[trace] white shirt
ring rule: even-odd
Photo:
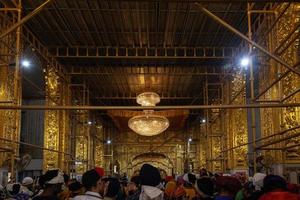
[[[141,193],[139,197],[139,200],[163,200],[163,195],[164,197],[163,193],[164,195],[163,191],[156,187],[149,186],[143,185],[141,189]]]
[[[75,197],[74,200],[103,200],[103,199],[100,194],[95,192],[87,191],[84,195],[80,195]]]

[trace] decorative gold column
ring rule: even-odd
[[[212,125],[211,123],[211,134],[212,134],[211,138],[212,158],[213,158],[212,165],[212,169],[214,172],[218,171],[222,171],[222,159],[223,159],[221,155],[221,140],[220,133],[221,135],[220,124],[220,118],[218,117]]]
[[[0,71],[0,103],[3,105],[21,105],[21,90],[20,67],[20,55],[22,50],[21,33],[21,27],[18,27],[17,30],[12,32],[6,36],[1,39],[0,48],[0,64],[1,62]],[[12,110],[0,110],[0,137],[14,141],[19,141],[20,133],[20,118],[21,112]],[[5,142],[0,140],[0,148],[1,146],[3,151],[0,155],[0,167],[7,167],[11,173],[11,177],[14,178],[15,174],[15,169],[14,165],[15,157],[19,157],[19,145],[15,143]],[[0,28],[2,30],[6,30],[21,19],[21,0],[16,2],[18,8],[17,12],[12,12],[11,15],[1,15],[0,18],[1,23]],[[1,2],[0,4],[1,7],[5,7]]]
[[[53,110],[45,110],[45,117],[44,147],[55,150],[59,150],[60,141],[59,128],[59,111]],[[46,87],[46,105],[53,106],[57,105],[60,98],[59,83],[59,77],[55,71],[54,67],[48,65],[46,71],[45,81]],[[49,151],[44,149],[43,162],[43,169],[45,170],[55,168],[59,168],[59,158],[62,156],[57,153]]]
[[[43,163],[43,169],[45,170],[55,168],[59,168],[67,172],[69,169],[68,165],[70,157],[68,156],[69,146],[69,138],[70,134],[69,127],[69,116],[68,111],[47,110],[45,111],[44,142],[44,147],[50,149],[60,151],[60,153],[55,152],[47,150],[44,150]],[[66,80],[62,80],[59,76],[57,70],[49,64],[45,70],[46,97],[46,105],[53,106],[62,105],[66,105],[69,101],[69,93]]]
[[[91,121],[90,116],[90,112],[85,110],[77,110],[72,112],[72,122],[73,130],[72,137],[74,137],[75,141],[74,143],[75,147],[73,154],[75,159],[73,162],[75,165],[75,172],[78,174],[82,174],[90,167],[88,161],[92,158],[87,157],[91,154],[91,149],[89,140],[90,136],[90,126],[93,124],[88,124],[89,121]],[[72,104],[80,106],[88,105],[88,98],[86,86],[83,84],[76,84],[70,85],[72,88]]]
[[[225,120],[226,118],[225,126],[227,137],[226,144],[228,148],[234,147],[242,144],[248,142],[247,129],[247,114],[245,109],[236,109],[232,110],[227,110]],[[227,83],[227,89],[230,94],[231,98],[233,104],[245,104],[245,89],[242,88],[245,84],[245,79],[244,75],[240,72],[236,72],[234,77],[232,81]],[[242,147],[235,149],[232,151],[228,152],[227,159],[228,161],[226,166],[230,169],[247,169],[247,156],[248,146],[242,146]]]
[[[103,143],[102,141],[104,140],[103,133],[103,126],[101,123],[100,126],[97,122],[96,128],[96,132],[94,138],[95,136],[94,143],[94,154],[95,166],[99,167],[103,167],[104,165],[104,158],[103,160],[104,152]]]

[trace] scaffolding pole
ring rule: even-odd
[[[42,4],[30,13],[23,18],[21,19],[11,27],[6,30],[0,35],[0,39],[1,39],[19,27],[25,23],[30,19],[40,12],[41,12],[43,8],[47,6],[52,0],[48,0]],[[21,8],[18,8],[18,12],[21,12]]]
[[[279,63],[287,68],[291,71],[300,76],[300,72],[298,69],[294,68],[287,63],[279,57],[270,52],[266,49],[250,39],[242,33],[223,20],[205,8],[199,3],[195,3],[202,12],[217,22],[225,27],[229,30],[237,35],[244,40],[250,44],[254,46]]]
[[[251,114],[251,130],[253,142],[252,147],[253,164],[253,169],[255,175],[257,169],[256,156],[256,141],[255,143],[256,137],[256,130],[255,117],[255,108],[251,108],[250,110]],[[254,101],[255,96],[254,93],[254,80],[253,63],[251,58],[249,65],[250,73],[250,93],[251,103],[255,102]],[[251,4],[249,3],[247,3],[247,11],[248,29],[248,34],[249,40],[252,40],[251,14],[250,9],[251,11]],[[248,43],[249,47],[249,55],[253,54],[252,53],[252,48],[253,48],[251,43]]]
[[[235,105],[231,104],[227,105],[185,105],[177,106],[179,105],[167,106],[151,106],[147,107],[147,109],[152,110],[163,110],[174,109],[178,110],[183,109],[236,109],[243,108],[241,109],[254,108],[269,108],[292,107],[300,107],[300,102],[296,103],[280,103],[276,104],[272,103],[256,104],[251,104]],[[23,105],[19,106],[15,105],[0,105],[0,110],[145,110],[145,107],[139,106],[57,106],[37,105]]]

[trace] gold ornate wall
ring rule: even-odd
[[[220,116],[216,116],[220,114],[218,111],[218,113],[214,113],[211,118],[216,119],[213,121],[215,122],[210,125],[211,142],[212,158],[212,165],[211,167],[212,171],[216,172],[218,171],[222,171],[222,158],[223,160],[221,153],[221,141],[222,137]],[[215,118],[216,117],[218,118]]]
[[[299,51],[299,28],[297,29],[299,22],[300,12],[300,4],[298,3],[291,4],[277,23],[277,25],[268,36],[268,39],[265,44],[271,52],[275,52],[287,63],[291,66],[294,66],[299,60],[299,55],[297,55],[297,51]],[[266,136],[285,130],[292,128],[300,124],[300,108],[293,108],[261,109],[261,122],[262,126],[261,128],[262,136]],[[298,76],[290,72],[280,81],[269,89],[261,98],[264,100],[278,100],[284,103],[295,103],[300,101],[300,93],[292,94],[300,87],[300,80]],[[268,60],[264,57],[264,63],[267,63],[267,67],[260,67],[260,78],[261,82],[260,87],[260,92],[264,89],[266,85],[269,85],[281,75],[286,73],[287,69],[284,67],[273,61]],[[272,157],[278,163],[299,163],[300,155],[300,151],[299,147],[292,147],[294,148],[289,148],[285,151],[272,150],[262,152],[268,157]],[[286,141],[268,146],[268,148],[284,148],[298,144],[299,140],[297,137]],[[278,13],[283,12],[287,4],[281,4],[273,9]],[[296,133],[296,131],[289,131],[286,135],[291,135]],[[279,139],[283,136],[276,136],[271,139]],[[268,142],[269,140],[264,141]]]
[[[12,32],[0,40],[0,52],[1,56],[0,65],[1,63],[0,72],[0,101],[2,105],[21,105],[21,94],[20,67],[20,54],[22,50],[22,44],[20,38],[20,34],[21,28],[16,29],[18,30]],[[19,141],[20,133],[20,118],[21,112],[14,110],[0,110],[0,137],[14,141]],[[11,157],[12,158],[19,155],[18,147],[20,146],[15,143],[9,142],[5,142],[0,139],[0,146],[3,150],[0,154],[0,167],[10,167],[10,171],[14,170],[12,167]],[[11,16],[1,15],[0,18],[0,30],[6,30],[13,25],[14,22],[18,20],[18,14],[15,11]],[[19,15],[21,15],[20,11]],[[6,161],[11,160],[8,162]]]
[[[70,113],[71,129],[72,129],[70,142],[71,144],[71,153],[73,158],[72,163],[77,174],[83,174],[87,170],[96,166],[99,167],[104,167],[105,163],[104,158],[104,135],[106,131],[106,128],[102,121],[101,117],[99,117],[98,113],[86,110],[75,110]],[[70,84],[71,92],[71,105],[76,106],[80,106],[89,105],[89,91],[85,84]]]
[[[224,137],[224,144],[225,149],[234,147],[245,143],[248,141],[247,124],[247,113],[246,109],[235,109],[231,110],[226,110],[225,114],[224,125],[225,130],[224,135],[227,137]],[[225,82],[225,91],[224,95],[229,94],[227,99],[225,100],[227,103],[238,104],[245,104],[246,99],[245,98],[245,76],[242,72],[237,70],[234,74],[231,81]],[[226,164],[225,169],[247,169],[247,160],[248,146],[242,146],[240,147],[225,153],[224,156],[226,160]]]
[[[132,175],[135,171],[139,170],[142,164],[146,163],[150,163],[163,170],[169,175],[173,173],[183,173],[184,169],[184,164],[186,157],[186,141],[183,133],[171,132],[163,133],[157,136],[149,138],[150,137],[144,137],[132,132],[116,132],[113,141],[113,160],[120,162],[120,172],[122,173],[126,172],[127,174]],[[165,158],[160,157],[160,158],[144,158],[135,159],[137,156],[145,154],[150,152],[160,154],[165,156]],[[192,154],[189,159],[194,160],[194,156]],[[119,137],[121,133],[122,137]],[[110,169],[105,169],[108,171]]]
[[[95,129],[95,134],[93,135],[94,139],[94,154],[95,166],[99,167],[103,167],[104,165],[104,130],[103,125],[101,121],[97,121],[97,123]]]
[[[83,110],[73,110],[72,113],[72,135],[74,148],[72,154],[74,159],[76,159],[71,162],[75,165],[75,172],[79,174],[83,174],[88,168],[89,154],[90,149],[89,145],[90,127],[92,125],[87,123],[91,120],[89,111]],[[88,101],[87,98],[87,91],[84,85],[71,85],[72,89],[72,104],[80,106],[86,105]]]
[[[69,115],[68,111],[50,110],[45,110],[44,143],[44,147],[50,149],[60,151],[60,153],[55,152],[47,150],[44,150],[43,161],[43,169],[45,170],[55,168],[59,168],[68,172],[69,168],[69,164],[70,156],[68,155],[69,151],[69,142],[68,138],[70,138],[69,123]],[[47,65],[45,69],[46,96],[46,105],[52,106],[61,105],[67,105],[69,102],[69,92],[67,80],[64,80],[59,76],[57,71],[54,66]]]

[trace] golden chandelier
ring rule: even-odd
[[[144,114],[142,115],[135,116],[128,120],[128,127],[138,134],[145,136],[152,136],[157,135],[161,133],[166,130],[169,126],[169,120],[165,117],[157,115],[154,114],[154,110],[143,110]],[[154,106],[161,101],[159,95],[153,92],[145,92],[137,96],[137,103],[143,106],[144,107]]]

